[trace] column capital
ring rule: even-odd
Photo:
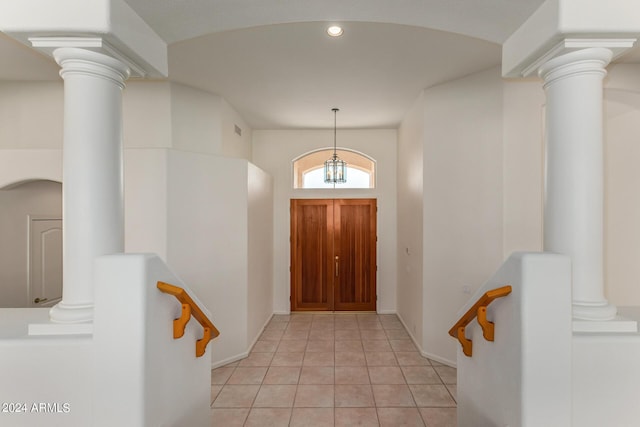
[[[516,29],[502,45],[502,76],[511,78],[534,77],[540,66],[555,57],[577,50],[593,47],[602,47],[611,49],[614,53],[613,60],[632,47],[640,32],[640,21],[636,18],[640,12],[640,3],[627,0],[611,0],[590,2],[587,7],[584,0],[549,0],[542,3],[520,27]]]
[[[605,49],[610,51],[612,55],[609,62],[621,56],[633,47],[638,39],[630,37],[618,38],[585,38],[567,37],[546,46],[540,51],[526,58],[522,58],[517,62],[513,64],[507,64],[503,63],[503,76],[508,77],[529,77],[535,75],[542,66],[554,59],[578,51],[594,49]],[[503,56],[505,55],[504,48],[503,49]]]
[[[0,2],[0,31],[26,45],[49,55],[58,47],[81,47],[101,52],[120,60],[128,66],[136,77],[166,77],[168,73],[167,43],[123,0],[60,1],[53,6],[51,0],[31,0],[27,1]],[[34,14],[34,10],[42,12]]]
[[[139,64],[119,49],[115,47],[102,37],[96,36],[66,36],[46,37],[39,36],[27,38],[32,47],[54,58],[59,65],[62,65],[56,56],[55,52],[64,49],[75,49],[98,54],[114,59],[118,61],[129,69],[127,77],[131,75],[138,77],[145,77],[147,74],[143,65]],[[103,62],[98,56],[93,57],[89,54],[85,54],[86,59],[90,61],[92,60],[99,63]],[[72,58],[72,52],[65,55]],[[107,61],[104,65],[111,66]]]
[[[599,47],[594,48],[587,48],[567,53],[563,55],[554,57],[541,65],[538,70],[538,74],[544,81],[544,87],[547,87],[560,79],[585,73],[594,74],[600,74],[603,78],[606,74],[606,66],[612,61],[613,53],[610,49]]]
[[[122,90],[125,86],[124,82],[130,77],[130,71],[129,67],[117,59],[103,54],[80,48],[70,47],[63,47],[53,51],[54,58],[61,67],[60,74],[63,79],[72,74],[82,74],[107,79],[119,86]]]
[[[637,39],[633,38],[564,38],[540,55],[522,63],[521,77],[526,77],[534,75],[542,67],[554,59],[559,57],[563,57],[571,53],[594,49],[603,49],[611,51],[610,61],[618,57],[633,47]]]

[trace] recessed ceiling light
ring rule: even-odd
[[[327,34],[330,36],[334,37],[338,37],[342,35],[343,33],[343,28],[339,26],[331,26],[327,28]]]

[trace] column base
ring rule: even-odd
[[[574,320],[595,321],[609,321],[615,319],[617,312],[617,307],[604,300],[602,303],[587,303],[574,301],[572,304],[572,315]]]
[[[79,323],[92,322],[93,320],[94,309],[93,304],[67,304],[63,301],[52,307],[49,313],[51,321],[55,323],[68,324],[74,324]]]
[[[601,303],[581,303],[575,302],[572,304],[573,312],[573,332],[594,333],[636,333],[638,330],[638,322],[617,315],[617,307],[605,301]]]

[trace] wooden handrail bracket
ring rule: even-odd
[[[511,294],[512,288],[509,284],[508,285],[485,292],[476,302],[456,323],[450,330],[449,333],[452,337],[457,338],[462,346],[463,352],[468,357],[472,357],[472,340],[467,339],[465,333],[466,326],[476,317],[479,324],[482,328],[484,338],[488,341],[494,341],[494,336],[495,324],[487,320],[487,306],[496,299]]]
[[[477,311],[477,320],[483,331],[484,338],[488,341],[494,341],[494,334],[495,326],[493,322],[488,321],[487,316],[487,306],[480,306]]]
[[[174,339],[181,338],[184,334],[185,328],[191,317],[191,305],[182,303],[182,313],[180,318],[174,319],[173,324],[173,335]]]
[[[174,339],[181,338],[184,334],[186,326],[192,315],[203,326],[203,337],[196,342],[196,356],[201,357],[205,353],[207,345],[211,339],[216,337],[220,334],[218,330],[204,313],[183,288],[169,284],[164,282],[158,281],[157,286],[160,291],[174,296],[182,305],[181,316],[173,321],[173,333]]]
[[[457,333],[457,338],[460,343],[461,343],[463,351],[464,354],[470,357],[472,354],[472,340],[467,339],[465,335],[465,328],[466,327],[462,326],[458,328]]]
[[[203,337],[199,340],[197,340],[196,345],[196,356],[199,357],[201,356],[205,353],[206,347],[208,343],[212,338],[211,333],[211,329],[208,327],[204,327]]]

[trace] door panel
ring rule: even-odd
[[[291,223],[292,249],[292,258],[291,262],[292,270],[292,307],[301,310],[332,310],[333,300],[330,277],[333,273],[333,267],[329,259],[333,243],[333,209],[331,200],[292,200],[291,205],[292,219]]]
[[[335,310],[376,310],[376,209],[375,200],[367,199],[342,199],[335,200],[334,207],[336,230],[334,237],[334,255],[338,257],[338,273],[335,278]]]
[[[343,199],[329,200],[291,199],[291,311],[302,310],[376,310],[376,199]]]
[[[62,299],[62,219],[41,219],[32,217],[30,220],[29,241],[29,303],[31,307],[49,307],[54,305]]]

